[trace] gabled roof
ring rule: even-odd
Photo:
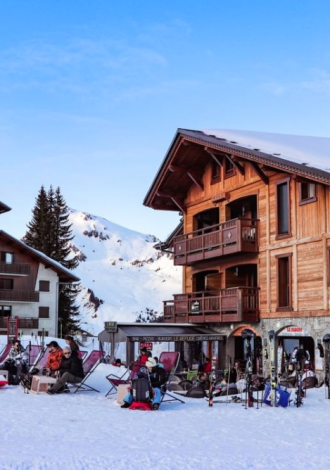
[[[0,214],[7,212],[11,210],[11,208],[2,202],[0,200]]]
[[[289,173],[324,184],[330,185],[330,139],[321,137],[295,136],[247,131],[212,130],[200,131],[196,130],[178,129],[176,134],[150,188],[144,200],[144,205],[158,209],[179,211],[181,201],[193,181],[202,186],[197,177],[201,179],[205,166],[213,159],[208,152],[216,152],[233,156],[257,165],[262,165],[272,169]],[[193,172],[189,174],[189,168],[193,168]],[[173,174],[177,175],[175,184]],[[180,173],[180,168],[186,169]]]
[[[61,264],[35,249],[30,247],[23,242],[13,237],[4,231],[0,230],[0,238],[5,240],[14,246],[30,255],[32,257],[36,259],[47,267],[53,269],[59,276],[60,281],[69,283],[78,281],[81,279],[76,276],[69,270],[62,266]]]

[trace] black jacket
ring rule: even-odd
[[[159,388],[164,384],[166,383],[166,379],[167,379],[165,370],[164,368],[157,365],[152,370],[149,375],[150,375],[150,379],[152,387],[156,387]]]
[[[84,376],[84,372],[82,362],[82,360],[78,358],[78,356],[74,354],[72,354],[68,359],[64,356],[62,357],[60,366],[59,370],[62,376],[65,372],[68,372],[77,377],[79,377],[83,378]]]

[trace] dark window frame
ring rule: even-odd
[[[9,264],[13,264],[15,260],[15,254],[11,252],[5,251],[1,251],[0,254],[0,260],[2,263]],[[5,260],[7,253],[9,256],[10,254],[12,258],[11,262],[7,262],[6,259]]]
[[[277,293],[277,305],[276,310],[277,312],[286,311],[293,311],[292,302],[292,253],[284,253],[286,254],[276,255],[275,257],[277,261],[276,271]],[[288,261],[288,305],[280,305],[281,294],[280,291],[280,260],[283,260],[285,257]]]
[[[224,160],[224,179],[227,179],[236,175],[236,168],[232,161],[225,157]]]
[[[14,290],[14,279],[10,278],[1,278],[0,281],[0,290]],[[4,282],[6,281],[11,283],[11,287],[1,287],[2,280]]]
[[[317,201],[317,184],[313,182],[299,182],[299,205],[303,205],[311,203]],[[315,189],[315,195],[311,197],[303,197],[303,192],[304,192],[303,188],[303,184],[305,186],[314,185]]]
[[[38,318],[47,319],[51,318],[50,317],[50,308],[47,306],[39,306],[38,314]]]
[[[211,163],[211,184],[213,184],[217,183],[221,181],[221,165],[215,161],[213,160]]]
[[[50,292],[50,281],[46,280],[39,280],[39,292]]]
[[[4,318],[11,317],[12,315],[12,306],[4,305],[0,305],[0,318]],[[7,309],[11,312],[10,313],[9,315],[4,315],[4,311],[6,311],[3,309]]]
[[[290,189],[290,185],[291,179],[290,177],[281,180],[275,183],[275,199],[276,221],[276,240],[281,239],[288,238],[292,237],[291,226],[291,212]],[[288,228],[288,232],[282,233],[279,230],[280,221],[279,214],[278,191],[278,187],[285,184],[287,185],[287,198]]]

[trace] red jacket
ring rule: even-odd
[[[56,351],[49,352],[48,358],[45,367],[50,369],[51,371],[55,371],[59,369],[61,362],[61,360],[63,355],[63,351],[60,347],[55,350]]]

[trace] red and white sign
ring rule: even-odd
[[[145,349],[146,347],[148,351],[152,351],[153,347],[153,344],[150,342],[140,342],[140,349],[145,347]]]
[[[281,337],[286,336],[294,337],[295,336],[310,336],[302,327],[296,326],[290,326],[285,328],[277,335]]]

